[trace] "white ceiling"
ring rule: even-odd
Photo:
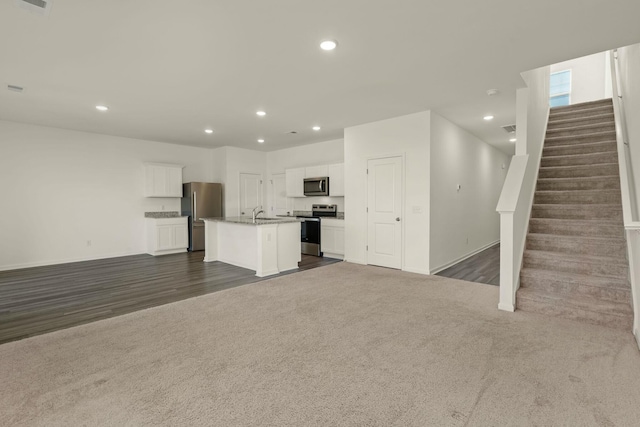
[[[526,70],[640,41],[640,2],[636,0],[464,0],[252,0],[56,0],[47,18],[16,7],[16,0],[4,0],[0,7],[0,119],[180,144],[208,147],[228,145],[267,151],[342,137],[345,127],[432,109],[507,152],[513,150],[500,126],[515,123],[515,90],[523,85],[519,74]],[[327,38],[339,40],[338,50],[322,52],[317,44]],[[22,94],[6,90],[7,83],[26,87]],[[110,106],[108,113],[98,113],[94,107],[99,103]],[[499,88],[501,96],[487,97],[486,89]],[[489,112],[497,118],[488,124],[481,118]],[[254,112],[263,108],[268,115],[260,119]],[[203,132],[207,126],[216,130],[211,136]],[[323,127],[319,133],[309,129],[316,124]],[[266,138],[266,144],[257,144],[257,138]]]

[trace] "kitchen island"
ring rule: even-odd
[[[219,261],[256,271],[256,276],[263,277],[298,268],[298,263],[301,259],[301,246],[300,239],[301,229],[300,220],[296,218],[257,218],[254,223],[253,218],[237,217],[227,217],[223,218],[201,218],[205,224],[205,262]]]

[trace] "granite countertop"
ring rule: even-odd
[[[175,211],[162,211],[158,212],[145,212],[145,218],[152,218],[156,219],[169,218],[177,218],[182,217],[179,212]]]
[[[295,217],[261,218],[256,218],[255,224],[251,218],[243,217],[209,217],[207,218],[201,218],[199,219],[207,221],[224,222],[228,222],[240,224],[255,225],[264,225],[271,224],[288,223],[301,222],[302,220]]]

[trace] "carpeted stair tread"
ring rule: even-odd
[[[566,298],[578,298],[582,296],[593,298],[601,299],[611,302],[625,304],[630,304],[632,299],[631,290],[628,282],[623,284],[621,280],[613,278],[591,276],[582,274],[575,274],[568,272],[561,272],[528,267],[523,269],[523,273],[520,277],[520,289],[533,289],[541,294],[553,296],[560,296]]]
[[[531,288],[521,288],[518,293],[517,307],[523,310],[575,320],[618,329],[631,330],[633,319],[633,313],[629,304],[611,302],[596,298],[584,296],[577,298],[568,298],[562,295],[549,295]]]
[[[547,204],[545,205],[534,205],[531,216],[533,218],[548,218],[567,219],[590,220],[597,220],[601,219],[608,220],[615,220],[622,221],[622,208],[612,205],[557,205]]]
[[[579,144],[565,145],[550,146],[543,148],[543,158],[551,158],[559,156],[583,154],[598,153],[617,152],[616,140],[607,140],[609,141],[591,142]]]
[[[549,118],[555,120],[569,119],[570,118],[579,117],[585,115],[596,115],[600,114],[613,113],[613,103],[609,103],[605,105],[586,107],[588,108],[577,109],[565,111],[554,108],[551,109]]]
[[[600,107],[604,106],[608,106],[612,105],[612,99],[610,98],[603,99],[568,105],[553,107],[550,110],[551,113],[558,113],[570,111],[579,111],[591,109]]]
[[[552,137],[548,136],[545,139],[544,146],[548,147],[555,146],[576,145],[585,143],[602,142],[611,140],[616,138],[615,130],[608,130],[610,131],[598,132],[594,132],[589,134],[581,135],[557,136]]]
[[[620,189],[620,183],[618,175],[604,176],[592,177],[578,177],[556,178],[539,178],[537,184],[537,189],[541,191],[566,190],[580,190],[603,189]]]
[[[540,167],[539,172],[539,178],[562,178],[583,177],[606,176],[614,175],[619,172],[617,163],[601,163],[603,164],[589,165],[565,166],[554,166]]]
[[[626,253],[626,242],[624,238],[610,237],[574,236],[534,233],[529,233],[527,236],[526,249],[579,254],[602,256],[612,256],[624,258]]]
[[[565,127],[561,128],[557,128],[547,129],[546,135],[547,137],[570,136],[578,136],[604,132],[611,131],[615,131],[615,125],[612,121],[611,123],[599,123]]]
[[[610,123],[614,119],[613,115],[613,111],[610,112],[590,115],[585,116],[581,115],[577,117],[565,118],[553,118],[553,120],[549,120],[547,129],[568,128],[592,124],[601,123]]]
[[[621,196],[619,190],[601,189],[595,190],[575,190],[571,191],[559,190],[543,190],[535,192],[534,201],[535,204],[609,204],[621,203]]]
[[[529,233],[582,236],[587,237],[607,236],[611,237],[624,238],[624,228],[622,222],[618,220],[613,221],[605,219],[579,220],[573,219],[550,218],[530,218]]]
[[[628,266],[626,258],[606,256],[596,256],[585,254],[580,254],[556,252],[552,252],[544,250],[535,250],[527,249],[524,254],[523,264],[525,268],[542,269],[556,273],[566,273],[572,276],[578,275],[580,280],[590,283],[592,278],[595,283],[594,286],[598,286],[598,282],[603,286],[616,286],[620,288],[625,289],[629,287],[627,282],[628,272]]]
[[[566,166],[572,166],[617,163],[618,158],[617,151],[607,151],[609,152],[589,153],[581,153],[569,154],[554,156],[544,156],[541,160],[541,167]]]

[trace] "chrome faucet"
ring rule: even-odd
[[[264,212],[261,208],[261,206],[258,206],[253,209],[252,214],[254,224],[259,214],[264,213]],[[257,213],[256,211],[257,209],[260,209]]]

